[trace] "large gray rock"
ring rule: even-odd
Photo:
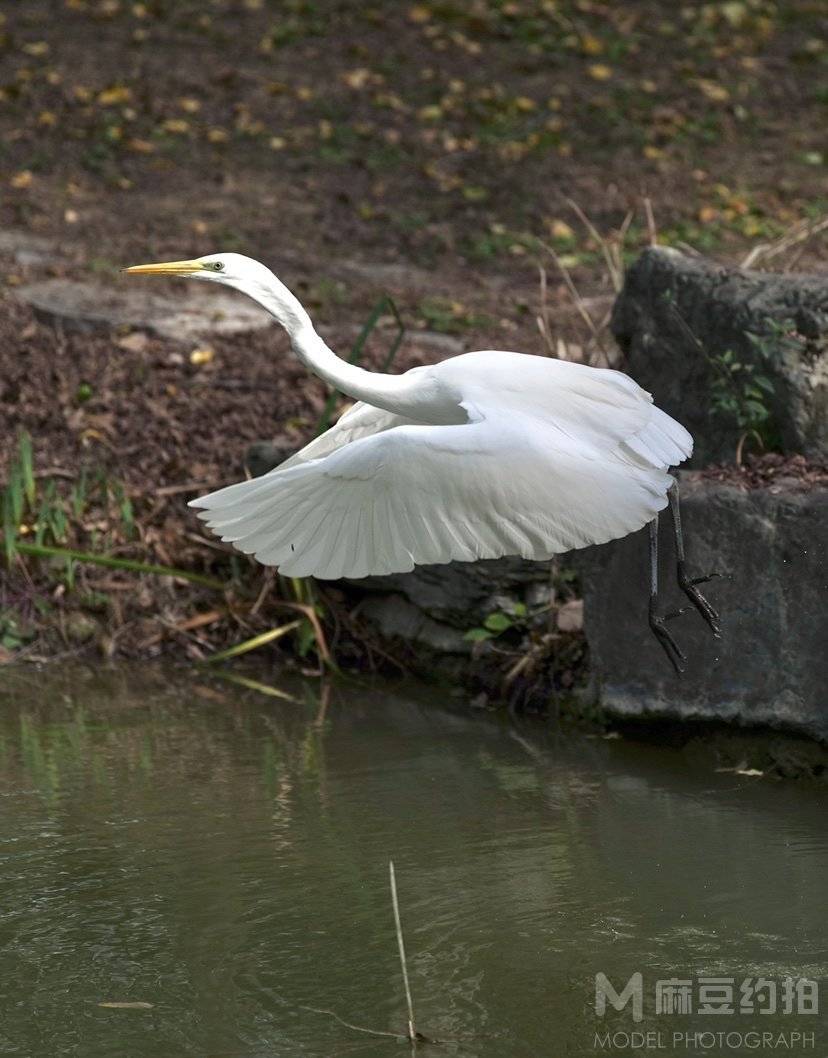
[[[206,335],[243,333],[271,326],[273,321],[269,314],[239,294],[215,289],[204,290],[195,283],[183,285],[180,296],[174,296],[152,289],[148,282],[131,280],[130,285],[104,285],[63,279],[51,279],[21,286],[16,295],[29,304],[40,319],[60,326],[69,331],[92,332],[123,328],[144,330],[173,340],[192,341]]]
[[[472,644],[464,638],[467,631],[482,624],[486,617],[498,610],[509,612],[516,601],[536,606],[552,597],[550,563],[530,562],[515,556],[472,563],[453,562],[448,564],[418,567],[410,573],[371,577],[348,582],[366,594],[359,611],[374,623],[381,635],[390,640],[397,640],[444,655],[468,657],[472,652]]]
[[[716,569],[729,574],[729,579],[715,580],[702,589],[722,615],[722,639],[714,639],[696,612],[687,612],[669,626],[688,657],[684,676],[677,678],[647,625],[648,552],[646,531],[581,553],[580,566],[584,582],[585,622],[598,701],[607,713],[629,718],[719,721],[738,726],[766,726],[828,739],[828,489],[798,490],[795,482],[748,491],[704,480],[694,473],[682,474],[683,511],[690,567],[697,575]],[[685,601],[675,584],[669,516],[661,521],[663,612]]]
[[[737,363],[751,365],[773,384],[773,392],[763,398],[772,415],[766,426],[785,450],[822,458],[828,455],[828,276],[779,275],[725,268],[666,248],[648,248],[629,270],[613,311],[611,329],[626,359],[623,368],[652,393],[660,406],[684,423],[697,439],[693,466],[732,459],[743,428],[717,409],[710,390],[716,376],[730,385],[719,358],[729,351]]]
[[[60,248],[50,240],[26,231],[7,229],[0,232],[0,250],[5,260],[13,260],[16,264],[26,267],[46,266],[52,264],[61,257]]]

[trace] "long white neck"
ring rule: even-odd
[[[237,287],[260,304],[279,322],[289,335],[294,352],[310,370],[334,387],[353,399],[360,400],[379,408],[420,421],[431,421],[428,406],[431,397],[418,382],[417,376],[395,375],[369,372],[342,359],[333,352],[316,332],[309,316],[299,301],[278,278],[262,267],[262,276]]]

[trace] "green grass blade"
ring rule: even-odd
[[[70,500],[74,516],[76,520],[80,520],[85,510],[86,504],[87,482],[87,472],[86,467],[82,467],[79,479],[70,492]]]
[[[24,498],[20,468],[16,463],[10,468],[9,479],[7,487],[7,498],[12,521],[16,529],[19,526],[23,516]]]
[[[36,485],[33,468],[33,455],[31,437],[26,431],[21,431],[19,441],[19,463],[22,485],[25,496],[30,507],[34,505],[36,493]]]
[[[17,526],[12,517],[11,501],[8,489],[3,491],[2,500],[3,526],[3,541],[5,558],[8,565],[12,563],[16,553]]]
[[[246,653],[274,641],[295,630],[302,624],[302,620],[296,620],[253,637],[205,659],[205,663],[211,664],[229,659]]]
[[[20,553],[36,557],[72,559],[78,562],[93,564],[109,568],[144,574],[167,576],[185,580],[206,587],[223,591],[226,586],[222,581],[208,576],[190,571],[132,560],[63,548],[53,547],[20,541],[16,546]]]
[[[299,704],[299,699],[273,686],[221,669],[211,671],[211,675],[231,683],[273,697]]]

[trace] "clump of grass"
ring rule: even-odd
[[[45,561],[37,581],[63,593],[75,590],[77,567],[85,565],[141,575],[172,578],[226,595],[226,604],[204,623],[200,614],[164,628],[183,634],[214,620],[234,619],[243,612],[255,616],[269,591],[271,608],[292,611],[296,616],[286,623],[245,639],[206,659],[210,663],[226,661],[288,636],[301,659],[316,654],[321,670],[338,671],[324,628],[325,609],[311,580],[266,577],[255,603],[250,601],[260,586],[247,573],[255,568],[236,561],[239,556],[231,555],[226,577],[222,578],[194,570],[113,554],[114,548],[137,537],[137,523],[132,501],[124,486],[103,473],[82,469],[68,488],[59,489],[54,477],[39,481],[35,473],[31,437],[22,431],[4,486],[0,490],[0,522],[3,528],[2,554],[10,571],[25,557]],[[0,625],[0,644],[8,652],[30,643],[36,633],[21,635],[22,624],[11,610]],[[222,670],[216,670],[215,675],[270,694],[260,685]],[[75,605],[83,607],[90,598],[106,603],[107,595],[93,591],[77,596]],[[145,646],[154,646],[165,636],[164,631],[147,639]],[[88,540],[94,545],[89,549],[74,544]],[[33,583],[24,566],[24,580]],[[88,522],[106,529],[87,528]]]

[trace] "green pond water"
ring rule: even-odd
[[[378,1032],[404,1030],[406,1011],[388,885],[388,860],[395,861],[417,1028],[442,1044],[415,1048],[418,1055],[454,1054],[496,1058],[599,1054],[756,1054],[750,1033],[763,1031],[794,1044],[784,1051],[828,1055],[826,1022],[785,979],[813,978],[826,992],[828,839],[823,791],[807,786],[713,772],[673,751],[552,731],[542,723],[516,725],[454,707],[436,691],[414,687],[341,685],[322,699],[315,684],[291,686],[301,703],[281,702],[224,684],[217,689],[190,673],[133,668],[110,671],[3,670],[0,679],[0,1055],[122,1058],[409,1055],[408,1042],[357,1032],[319,1009]],[[631,1007],[595,1014],[595,976],[602,972],[619,992],[635,972],[642,973],[644,1020],[634,1023]],[[735,1012],[698,1013],[700,977],[733,978]],[[655,1013],[656,981],[691,981],[693,1013]],[[777,1012],[739,1011],[741,984],[762,977],[775,984]],[[100,1003],[141,1003],[152,1007],[102,1007]],[[648,1047],[631,1033],[650,1031]]]

